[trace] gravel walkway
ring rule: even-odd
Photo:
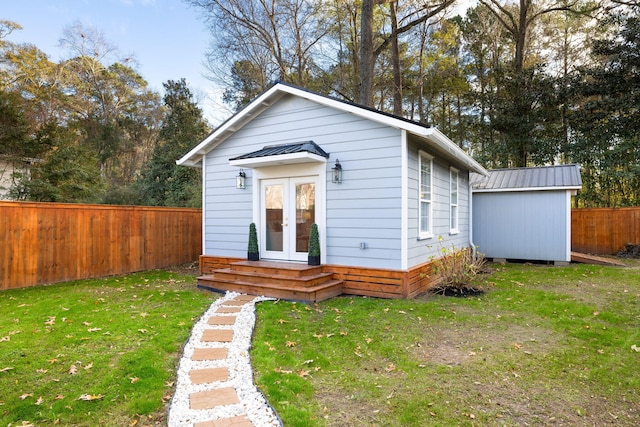
[[[249,354],[252,333],[255,322],[255,303],[272,299],[228,292],[224,297],[215,301],[193,328],[190,338],[186,345],[178,368],[176,390],[169,409],[168,427],[282,427],[282,423],[259,390],[254,386]]]

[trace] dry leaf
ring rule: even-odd
[[[138,422],[138,420],[135,420],[135,419],[129,423],[129,426],[132,427],[136,426]]]
[[[92,368],[93,367],[93,363],[92,362],[90,363],[83,368],[86,370],[88,370]]]
[[[310,372],[311,371],[305,370],[299,370],[297,374],[302,378],[309,376]]]
[[[280,324],[289,323],[283,319],[279,318],[277,322],[279,323],[277,324]]]
[[[49,359],[48,362],[51,364],[53,364],[57,362],[59,360],[56,358],[51,358],[53,359]]]
[[[0,337],[0,342],[9,341],[10,341],[10,336],[3,336],[5,337]]]
[[[287,347],[292,347],[296,346],[296,342],[292,341],[287,341],[286,344]]]
[[[48,372],[48,370],[46,369],[37,369],[36,371],[37,373],[41,373],[44,374]]]
[[[144,317],[143,318],[148,316],[148,313],[144,312],[143,312],[139,314],[140,317]]]
[[[75,365],[71,365],[68,372],[70,376],[71,375],[75,375],[77,372],[77,367]]]
[[[77,400],[91,401],[96,400],[102,399],[105,396],[101,395],[98,395],[82,394]]]
[[[61,400],[65,397],[64,396],[60,394],[58,395],[53,399],[56,400]]]
[[[20,396],[21,401],[22,400],[24,400],[28,397],[33,397],[33,394],[31,393],[25,393]]]
[[[93,327],[95,328],[90,328],[86,330],[89,332],[96,332],[102,330],[101,328]]]
[[[631,347],[632,350],[636,352],[640,352],[640,347],[636,346],[638,345],[633,344]]]
[[[137,377],[130,377],[130,380],[132,384],[134,384],[139,381],[139,378]]]
[[[41,405],[44,401],[44,399],[40,396],[35,403],[37,405]]]
[[[390,372],[395,371],[396,367],[393,363],[391,363],[384,369],[388,372]]]
[[[92,324],[89,322],[85,322],[87,321],[81,323],[85,326],[89,326]]]
[[[340,333],[341,336],[347,336],[348,334],[348,332],[342,331]]]
[[[47,321],[44,322],[45,325],[54,325],[55,323],[56,317],[54,316],[50,316]]]
[[[138,329],[138,332],[142,333],[146,333],[149,331],[146,329]]]
[[[323,338],[324,335],[322,334],[313,334],[313,337],[318,338],[318,339]]]
[[[15,368],[10,367],[4,367],[6,368],[2,368],[0,369],[0,373],[2,372],[6,372]]]

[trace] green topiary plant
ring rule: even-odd
[[[317,224],[313,223],[311,226],[308,254],[308,265],[320,265],[320,259],[321,257],[320,246],[318,228]]]
[[[247,257],[249,261],[259,261],[259,254],[258,241],[255,223],[251,223],[250,226],[249,232],[248,253]]]

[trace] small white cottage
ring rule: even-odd
[[[563,264],[571,262],[571,198],[582,186],[579,167],[575,164],[540,167],[490,170],[489,177],[472,173],[471,180],[473,191],[472,201],[473,223],[473,242],[487,258],[507,260],[545,261]]]
[[[426,290],[434,281],[431,271],[432,259],[439,256],[441,245],[469,248],[472,244],[470,208],[471,198],[470,172],[488,177],[488,171],[435,128],[279,82],[228,120],[179,160],[177,164],[203,168],[203,244],[199,285],[213,289],[265,294],[283,298],[314,301],[342,293],[406,299]],[[322,265],[313,268],[306,265],[310,225],[318,224]],[[256,223],[260,261],[246,261],[250,223]]]

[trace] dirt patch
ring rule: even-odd
[[[382,411],[384,411],[384,407],[378,407],[371,401],[346,392],[342,392],[334,386],[323,385],[318,387],[317,395],[323,408],[323,416],[325,420],[325,425],[329,427],[363,426],[372,425],[380,425],[377,415]]]

